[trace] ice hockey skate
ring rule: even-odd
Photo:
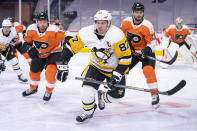
[[[76,118],[76,121],[80,123],[84,122],[93,117],[95,111],[97,107],[97,106],[95,103],[93,110],[92,108],[93,112],[90,114],[86,114],[85,112],[80,115],[79,114]]]
[[[29,89],[25,90],[22,94],[23,96],[27,96],[37,93],[37,88],[33,90]]]
[[[152,104],[153,108],[157,109],[157,107],[158,109],[160,105],[159,104],[160,99],[158,94],[156,95],[152,95]]]
[[[23,74],[19,74],[21,75],[18,75],[18,79],[23,83],[29,82],[28,81],[28,79],[26,78],[24,78]]]
[[[43,100],[47,102],[48,101],[51,99],[52,92],[50,92],[50,93],[46,91],[43,97]]]

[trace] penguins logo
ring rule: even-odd
[[[107,63],[107,60],[111,57],[112,53],[110,53],[111,49],[110,47],[109,49],[103,48],[97,49],[95,46],[92,50],[92,53],[95,58],[97,61],[98,63],[99,61],[99,64],[103,65]]]

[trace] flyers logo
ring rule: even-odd
[[[43,42],[39,41],[34,41],[34,45],[35,45],[37,49],[44,49],[48,48],[48,43]]]
[[[175,34],[175,39],[178,40],[183,39],[184,35],[183,37],[183,34]]]
[[[127,40],[133,42],[134,44],[138,44],[141,40],[141,37],[139,35],[128,32],[127,33]]]

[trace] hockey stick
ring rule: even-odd
[[[177,50],[173,58],[169,61],[164,61],[150,56],[144,56],[147,57],[149,59],[154,60],[167,64],[172,65],[176,60],[178,56],[178,53]]]
[[[147,56],[143,56],[142,54],[135,52],[132,54],[137,55],[143,58],[147,58],[151,60],[155,60],[166,64],[172,65],[176,60],[178,56],[178,53],[177,50],[174,56],[170,61],[166,61],[155,58],[157,57]]]
[[[130,89],[135,90],[146,92],[156,93],[164,95],[168,95],[169,96],[174,94],[180,90],[186,85],[186,81],[185,80],[181,80],[178,84],[171,89],[167,91],[155,91],[148,89],[138,87],[130,86],[121,85],[119,84],[115,84],[114,86],[122,88]],[[97,84],[101,84],[105,86],[108,86],[108,83],[107,82],[99,81],[89,78],[87,78],[75,77],[75,80],[79,80],[93,83]]]
[[[135,49],[131,43],[133,34],[127,31],[127,40],[131,50],[132,54],[137,55],[143,58],[147,58],[151,60],[155,60],[163,63],[171,65],[172,64],[176,61],[178,54],[177,50],[173,58],[169,61],[165,61],[158,59],[154,57],[148,56],[141,56],[143,55],[136,52],[135,53]]]
[[[53,53],[63,52],[61,51],[63,50],[57,50],[53,51],[44,53],[39,53],[39,57],[41,55],[47,55]]]

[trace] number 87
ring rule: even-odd
[[[122,52],[127,50],[129,47],[127,42],[123,43],[122,42],[119,46],[121,52],[122,50]]]

